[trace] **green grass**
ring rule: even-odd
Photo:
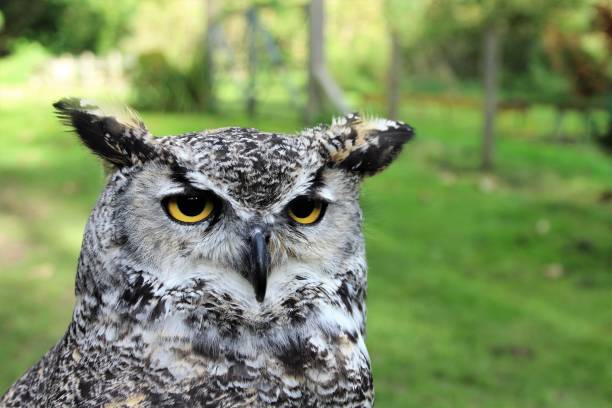
[[[517,118],[507,114],[500,119],[496,172],[484,175],[477,170],[480,123],[476,110],[414,104],[406,106],[403,116],[416,127],[419,136],[387,171],[365,182],[362,196],[370,273],[368,304],[368,343],[373,363],[378,407],[604,407],[612,405],[612,203],[600,200],[601,193],[612,190],[612,160],[586,144],[565,145],[546,143],[536,136],[552,130],[553,113],[543,108],[534,109],[519,127]],[[0,362],[0,391],[5,389],[61,336],[70,318],[73,301],[73,283],[82,230],[104,180],[100,164],[60,127],[46,102],[30,103],[0,104]],[[155,134],[231,125],[248,125],[270,130],[292,131],[301,126],[290,113],[279,117],[269,114],[252,121],[232,112],[219,116],[144,113],[143,117]],[[577,118],[572,118],[567,127],[578,134],[581,125]]]

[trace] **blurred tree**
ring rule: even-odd
[[[28,3],[28,10],[24,13],[24,2],[17,0],[3,0],[0,4],[0,11],[3,16],[4,23],[0,32],[0,55],[5,55],[9,53],[13,41],[21,37],[37,40],[43,38],[47,38],[54,32],[61,17],[67,6],[66,2],[62,0],[53,1],[45,0],[33,0]]]
[[[508,76],[527,73],[533,58],[533,49],[539,45],[534,39],[538,38],[550,20],[555,16],[557,11],[575,4],[577,0],[543,0],[539,1],[521,0],[465,0],[461,1],[442,0],[431,3],[427,13],[428,24],[424,37],[430,44],[436,43],[440,59],[449,61],[450,65],[457,74],[465,78],[476,77],[478,65],[472,61],[482,61],[480,73],[484,90],[483,117],[483,136],[481,162],[482,169],[488,170],[493,167],[495,117],[496,115],[499,80],[504,72]]]
[[[493,23],[489,23],[485,28],[483,42],[483,72],[484,98],[483,135],[481,165],[484,170],[490,170],[493,166],[493,151],[495,118],[497,107],[497,89],[498,85],[497,81],[499,65],[498,44],[498,30]]]
[[[124,0],[120,2],[110,2],[103,0],[33,0],[26,2],[18,0],[1,0],[0,9],[6,23],[0,32],[0,55],[9,53],[13,42],[19,38],[23,38],[39,42],[54,52],[58,53],[65,52],[77,53],[87,50],[95,52],[103,52],[116,47],[119,39],[125,34],[128,21],[132,11],[137,4],[136,0]]]
[[[229,0],[223,3],[216,0],[176,0],[172,3],[149,0],[142,3],[137,17],[133,19],[132,33],[123,44],[123,49],[141,56],[133,72],[134,104],[142,108],[168,110],[213,111],[217,110],[217,93],[245,100],[247,113],[253,115],[256,111],[256,92],[266,79],[285,84],[291,98],[290,105],[301,108],[297,97],[299,92],[288,73],[285,58],[292,56],[288,49],[295,37],[295,22],[291,21],[292,14],[304,17],[302,4],[290,1],[269,0],[247,1]],[[173,83],[177,92],[175,96],[165,92],[154,92],[148,89],[167,75],[169,83]],[[175,34],[175,27],[168,20],[181,24],[181,30]],[[306,41],[298,39],[303,50]],[[154,63],[147,67],[150,57]],[[165,102],[162,97],[171,99]]]
[[[138,55],[138,59],[130,74],[132,81],[132,104],[141,109],[169,111],[200,111],[215,112],[217,108],[216,87],[218,62],[215,53],[223,39],[221,27],[222,20],[226,17],[226,4],[215,0],[176,0],[172,2],[149,0],[141,3],[138,9],[138,14],[131,22],[132,35],[128,36],[122,45],[125,50]],[[180,30],[175,29],[180,24]]]
[[[203,47],[203,66],[200,72],[203,74],[201,87],[202,85],[203,89],[202,94],[207,96],[206,108],[210,112],[216,111],[216,99],[214,85],[215,66],[214,54],[214,45],[218,19],[218,10],[217,5],[214,0],[205,0],[206,7],[205,8],[206,27]]]
[[[319,113],[326,100],[332,103],[337,111],[343,113],[347,113],[351,110],[340,89],[327,70],[325,60],[324,11],[324,5],[323,0],[311,0],[309,8],[309,40],[308,47],[309,51],[308,80],[308,103],[306,111],[306,120],[311,123]]]
[[[246,93],[246,112],[249,117],[253,117],[256,112],[257,100],[256,96],[257,80],[257,72],[259,59],[257,49],[257,30],[259,17],[258,16],[258,9],[252,5],[246,11],[245,15],[247,23],[246,38],[247,53],[248,82]]]
[[[238,14],[243,15],[246,23],[245,34],[247,75],[247,82],[245,91],[246,101],[246,112],[252,118],[255,114],[258,103],[257,96],[257,91],[262,78],[267,73],[269,79],[271,74],[274,82],[283,83],[289,95],[295,96],[299,93],[287,71],[287,52],[280,47],[285,40],[278,35],[274,35],[273,29],[277,27],[266,23],[262,17],[266,14],[274,16],[273,24],[283,20],[291,12],[300,14],[301,8],[305,5],[288,1],[284,2],[277,0],[255,0],[252,5],[243,10],[237,11]],[[301,109],[301,105],[297,103],[297,98],[292,97],[289,102],[294,108]]]
[[[389,39],[389,64],[387,72],[387,116],[394,119],[397,117],[401,98],[402,79],[405,70],[404,61],[404,55],[408,54],[413,54],[419,38],[423,30],[422,26],[424,12],[433,0],[412,1],[408,2],[403,0],[386,0],[383,6],[383,10],[385,17]],[[411,24],[406,24],[406,17],[410,17]]]
[[[204,79],[209,77],[207,71],[209,67],[205,62],[202,52],[195,56],[191,65],[185,68],[175,66],[161,51],[153,51],[140,55],[136,65],[131,73],[133,90],[132,104],[137,108],[145,110],[178,111],[210,111],[210,98],[209,94],[210,88],[203,83]]]
[[[591,18],[581,27],[563,31],[554,26],[548,27],[546,39],[546,48],[554,68],[568,79],[571,86],[571,99],[567,101],[557,101],[556,105],[559,112],[558,117],[557,132],[559,137],[561,121],[567,108],[577,109],[583,113],[591,135],[599,146],[608,152],[612,152],[612,66],[610,62],[612,54],[612,3],[608,4],[602,3],[593,5]],[[598,127],[591,114],[594,109],[603,107],[608,115],[608,121],[603,131]]]
[[[397,119],[397,118],[401,95],[401,84],[402,64],[403,66],[400,38],[398,31],[392,28],[389,29],[390,45],[390,60],[388,72],[388,103],[387,116],[391,119]]]

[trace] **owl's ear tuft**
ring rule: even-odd
[[[59,118],[67,125],[73,128],[87,147],[111,165],[117,167],[129,166],[144,162],[156,156],[156,150],[154,141],[144,125],[135,115],[132,111],[128,112],[132,118],[126,121],[121,121],[116,117],[104,113],[98,106],[77,98],[65,98],[53,104]]]
[[[404,144],[414,136],[414,131],[412,127],[402,122],[378,118],[364,119],[359,114],[353,113],[334,120],[331,126],[322,138],[323,149],[329,154],[329,165],[365,175],[373,175],[383,170],[395,159],[400,152]]]

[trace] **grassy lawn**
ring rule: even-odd
[[[612,202],[601,199],[603,192],[612,190],[612,160],[587,144],[564,145],[541,141],[533,136],[552,130],[553,113],[541,108],[534,110],[516,132],[518,118],[509,114],[501,118],[497,152],[498,168],[487,176],[477,171],[480,123],[475,110],[411,104],[402,115],[417,128],[418,137],[389,170],[365,182],[363,192],[370,277],[368,304],[368,343],[373,363],[378,407],[608,407],[612,405]],[[47,102],[0,103],[0,362],[0,393],[59,339],[69,322],[73,301],[73,283],[82,230],[104,181],[100,164],[60,127]],[[142,114],[155,135],[229,125],[255,126],[268,130],[294,131],[301,126],[295,117],[266,115],[252,121],[232,112],[217,116]],[[567,125],[579,129],[577,119]]]

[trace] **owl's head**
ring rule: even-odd
[[[222,305],[244,318],[260,319],[263,313],[272,318],[274,307],[292,302],[306,309],[317,300],[352,305],[362,302],[365,288],[365,268],[359,199],[359,185],[364,176],[377,174],[395,159],[405,142],[413,136],[413,129],[404,123],[380,119],[366,120],[354,113],[336,120],[329,126],[312,128],[291,136],[240,128],[225,128],[165,137],[152,137],[140,121],[123,122],[80,100],[64,99],[54,105],[63,119],[74,128],[84,144],[104,160],[111,170],[107,186],[91,216],[84,241],[76,293],[89,292],[102,299],[105,293],[116,293],[115,302],[124,303],[152,313],[161,311],[143,308],[152,299],[166,299],[161,313],[166,313],[170,303],[206,307]]]

